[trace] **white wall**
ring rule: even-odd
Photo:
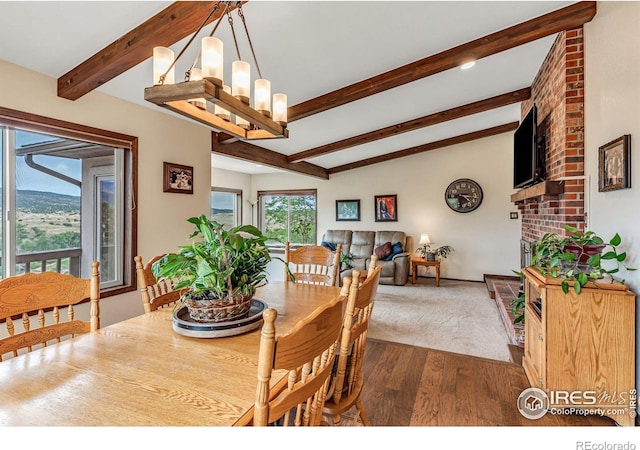
[[[401,230],[412,236],[416,247],[421,233],[427,233],[436,245],[450,245],[456,250],[442,265],[442,276],[449,278],[482,281],[484,274],[514,275],[512,270],[519,268],[520,220],[510,220],[509,213],[517,210],[510,200],[512,189],[513,134],[507,133],[501,135],[482,139],[333,175],[327,180],[292,174],[254,175],[252,190],[291,189],[314,188],[318,190],[318,243],[326,229],[380,230]],[[459,178],[470,178],[481,184],[485,198],[478,210],[463,214],[454,212],[445,204],[444,192],[449,183]],[[398,194],[398,222],[374,222],[374,195]],[[361,199],[361,222],[335,222],[335,201],[341,199]]]
[[[0,106],[138,137],[138,198],[134,200],[138,213],[138,253],[146,260],[157,254],[176,250],[177,246],[185,243],[192,226],[184,220],[191,216],[209,212],[210,180],[210,131],[204,127],[175,118],[161,112],[126,102],[94,91],[73,102],[57,97],[57,83],[54,79],[0,60]],[[143,309],[139,293],[135,292],[106,298],[101,303],[101,318],[102,326],[142,313]],[[189,195],[162,192],[163,161],[194,166],[194,195]]]
[[[598,2],[598,11],[596,17],[584,27],[585,45],[585,173],[590,179],[589,201],[590,205],[588,227],[607,239],[618,232],[623,240],[623,249],[629,254],[628,265],[640,269],[640,158],[637,153],[640,146],[640,34],[640,2]],[[598,192],[598,147],[625,134],[631,134],[631,188],[606,192]],[[640,294],[640,273],[624,271],[621,275],[636,294]],[[640,386],[640,334],[636,332],[636,385]],[[640,319],[640,301],[636,300],[636,324]]]

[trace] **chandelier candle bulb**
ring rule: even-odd
[[[249,130],[250,128],[250,122],[249,122],[243,118],[237,115],[236,116],[236,125],[246,130]]]
[[[230,113],[229,111],[220,106],[216,103],[214,105],[214,114],[222,119],[226,121],[230,121],[231,120]],[[231,94],[231,90],[230,86],[224,84],[223,89],[225,93]]]
[[[247,62],[238,60],[232,63],[232,95],[246,104],[250,104],[250,66]]]
[[[162,47],[158,46],[153,49],[153,85],[166,84],[175,84],[175,67],[172,67],[165,77],[164,82],[161,82],[160,79],[174,62],[174,52],[170,49],[166,47]]]
[[[263,79],[258,79],[255,81],[254,96],[254,109],[267,117],[271,117],[271,84],[269,80]]]
[[[277,123],[285,127],[287,123],[287,98],[286,94],[281,93],[277,93],[273,95],[273,120]]]
[[[197,68],[191,68],[190,74],[189,81],[193,81],[202,80],[202,73],[201,69]],[[192,104],[197,107],[201,109],[206,110],[206,102],[205,98],[194,98],[187,100]]]
[[[223,84],[223,43],[220,39],[213,37],[203,37],[201,43],[201,62],[203,77],[210,79],[215,83],[221,85]]]

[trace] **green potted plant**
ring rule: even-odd
[[[525,317],[524,309],[525,305],[525,301],[524,282],[524,274],[519,271],[512,271],[517,275],[518,275],[521,281],[521,288],[518,293],[518,297],[512,299],[512,311],[515,316],[513,322],[515,324],[520,323],[524,323]]]
[[[441,261],[447,258],[450,254],[454,252],[454,250],[451,246],[445,245],[446,246],[441,246],[436,249],[434,253],[436,258]]]
[[[435,261],[436,259],[441,261],[447,258],[454,250],[451,246],[447,245],[432,249],[430,245],[426,245],[418,248],[415,252],[429,261]]]
[[[249,310],[256,287],[265,282],[267,275],[266,268],[271,259],[266,242],[267,238],[255,226],[243,225],[225,230],[222,225],[202,215],[198,217],[192,217],[186,220],[195,225],[196,229],[188,238],[202,238],[182,247],[179,252],[168,254],[153,264],[152,270],[156,278],[169,278],[175,281],[175,290],[183,290],[182,301],[188,308],[190,317],[197,322],[219,322],[237,319],[245,315]]]
[[[343,269],[349,269],[353,268],[353,262],[352,262],[354,257],[353,253],[350,252],[346,253],[342,252],[340,256],[340,261],[342,270]]]
[[[581,232],[577,228],[567,225],[561,227],[566,231],[568,235],[560,235],[556,233],[546,233],[541,240],[531,243],[532,257],[532,266],[536,267],[543,275],[548,275],[562,280],[561,285],[563,291],[567,293],[569,289],[569,282],[574,282],[573,287],[575,292],[579,294],[587,282],[607,278],[612,282],[624,283],[624,280],[618,280],[612,275],[619,272],[621,266],[631,271],[636,269],[626,267],[623,263],[627,257],[626,252],[618,252],[618,247],[622,241],[618,232],[607,242],[592,231]],[[612,261],[612,268],[606,268],[602,266],[602,261]]]

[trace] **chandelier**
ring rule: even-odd
[[[251,106],[251,86],[250,65],[241,58],[230,8],[228,2],[217,2],[212,10],[175,59],[172,49],[157,46],[153,50],[153,86],[145,88],[145,100],[170,110],[215,129],[245,140],[276,138],[287,138],[287,96],[278,92],[271,97],[270,80],[263,79],[255,54],[242,9],[242,2],[237,2],[236,11],[243,24],[248,42],[259,77],[255,80],[253,106]],[[200,52],[186,72],[184,82],[175,83],[175,65],[208,21],[220,8],[221,4],[226,6],[208,37],[202,38]],[[213,36],[225,15],[230,26],[238,59],[232,63],[232,73],[231,86],[223,83],[223,41]],[[200,68],[196,67],[200,61]]]

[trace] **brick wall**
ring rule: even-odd
[[[522,103],[521,114],[523,118],[535,102],[538,110],[538,137],[544,137],[546,146],[546,180],[560,180],[566,177],[579,177],[584,175],[584,62],[583,27],[560,33],[532,83],[532,94],[530,99]],[[528,200],[518,206],[522,216],[522,239],[528,242],[540,239],[545,232],[563,233],[562,225],[567,223],[580,229],[584,228],[584,179],[564,180],[564,194]]]

